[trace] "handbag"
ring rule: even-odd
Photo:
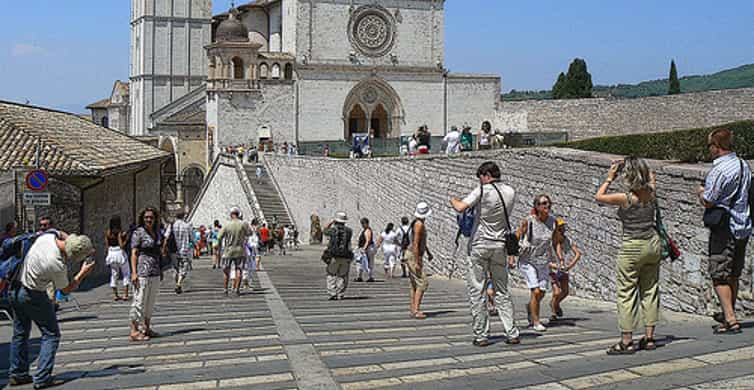
[[[655,198],[655,207],[656,229],[661,241],[661,259],[670,259],[671,262],[677,260],[681,255],[680,250],[674,240],[668,234],[663,222],[659,204]]]
[[[501,193],[494,183],[490,183],[499,195],[500,199],[503,204],[503,210],[505,215],[507,230],[507,232],[504,236],[506,251],[509,256],[518,256],[520,253],[520,244],[519,239],[513,231],[509,222],[509,217],[504,199]]]

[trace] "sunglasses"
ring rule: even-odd
[[[543,201],[545,202],[540,202],[536,205],[541,206],[551,206],[551,203],[548,201]]]

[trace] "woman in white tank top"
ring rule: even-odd
[[[394,269],[397,262],[400,246],[398,242],[398,233],[394,229],[394,223],[388,223],[385,230],[381,234],[377,242],[377,246],[382,248],[384,257],[384,267],[386,280],[392,278]]]

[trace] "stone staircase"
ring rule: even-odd
[[[288,225],[292,225],[293,222],[270,176],[266,171],[264,164],[249,164],[244,166],[250,183],[265,220],[269,224],[271,224],[275,215],[279,224]],[[256,171],[257,166],[261,167],[264,173],[260,181],[257,180]]]

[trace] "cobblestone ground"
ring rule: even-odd
[[[613,305],[570,298],[564,305],[565,318],[541,334],[525,329],[520,346],[508,346],[498,337],[492,346],[482,349],[471,346],[468,306],[462,282],[432,278],[423,309],[430,317],[422,321],[408,318],[407,279],[384,281],[381,274],[377,283],[351,283],[345,301],[328,301],[324,289],[324,276],[318,248],[305,248],[286,257],[268,256],[263,263],[266,270],[255,275],[252,290],[246,289],[241,297],[224,298],[220,286],[222,273],[211,270],[209,259],[197,260],[187,293],[175,296],[169,282],[164,282],[157,303],[154,327],[163,336],[142,344],[128,342],[128,303],[112,302],[108,286],[76,295],[82,307],[76,311],[74,303],[65,303],[61,316],[62,341],[56,364],[56,373],[70,380],[62,388],[75,389],[133,388],[168,389],[241,388],[278,389],[369,389],[374,388],[427,389],[585,389],[754,389],[754,350],[753,323],[748,320],[744,334],[731,336],[712,336],[712,320],[664,312],[658,331],[659,349],[623,357],[606,357],[605,349],[617,340]],[[8,343],[11,332],[8,322],[0,322],[0,370],[7,370]],[[525,323],[525,291],[514,291],[518,323]],[[493,336],[501,331],[499,320],[494,320]]]

